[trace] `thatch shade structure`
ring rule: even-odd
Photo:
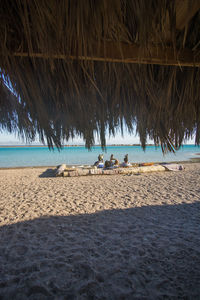
[[[30,141],[34,139],[38,132],[41,141],[47,140],[49,147],[55,146],[61,147],[63,140],[79,135],[84,139],[88,148],[93,145],[95,134],[99,135],[103,148],[106,144],[105,137],[107,130],[114,135],[119,126],[125,124],[131,134],[135,125],[144,148],[148,137],[152,138],[156,144],[161,144],[163,150],[173,150],[185,140],[196,134],[196,144],[200,143],[200,0],[58,0],[6,0],[1,2],[0,11],[0,120],[1,129],[7,129],[11,132],[16,131]]]

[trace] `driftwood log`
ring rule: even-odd
[[[61,176],[62,176],[66,168],[66,164],[61,164],[63,165],[60,165],[56,171],[56,177]]]
[[[92,175],[108,175],[125,174],[129,175],[139,173],[158,172],[162,171],[166,171],[166,169],[164,166],[158,165],[147,166],[135,167],[122,168],[106,169],[84,169],[80,168],[72,169],[67,169],[65,165],[61,165],[58,169],[56,175],[56,176],[73,177],[83,176]]]

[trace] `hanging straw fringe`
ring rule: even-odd
[[[161,144],[163,151],[173,151],[180,146],[185,139],[190,139],[196,131],[196,144],[200,144],[200,133],[199,68],[152,65],[143,65],[86,60],[70,59],[70,54],[79,57],[85,57],[92,52],[96,44],[96,53],[106,58],[106,47],[101,47],[110,41],[115,42],[123,57],[123,52],[120,47],[121,43],[131,44],[136,43],[141,47],[141,57],[144,49],[148,50],[155,40],[164,48],[169,47],[166,41],[166,21],[170,25],[171,46],[176,53],[182,47],[199,51],[200,16],[198,12],[188,26],[186,31],[176,31],[176,15],[174,1],[164,0],[142,0],[138,1],[118,0],[109,1],[85,0],[59,0],[59,6],[55,0],[45,0],[19,1],[7,0],[2,3],[0,9],[1,22],[0,27],[0,119],[1,129],[7,129],[11,132],[16,132],[29,141],[33,141],[37,133],[42,143],[46,139],[50,148],[54,146],[61,148],[63,141],[78,135],[85,140],[86,147],[90,148],[94,143],[96,133],[100,140],[102,147],[106,146],[105,136],[107,131],[114,136],[120,125],[126,125],[131,134],[135,125],[140,136],[141,144],[144,149],[148,137],[154,140],[156,145]],[[28,56],[20,57],[13,53],[40,53],[41,57]],[[63,52],[67,57],[58,58]],[[11,91],[8,87],[8,81],[12,87]]]

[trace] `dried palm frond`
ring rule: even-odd
[[[46,139],[49,147],[61,147],[63,141],[78,135],[85,140],[86,147],[90,148],[94,143],[96,134],[100,137],[102,148],[106,145],[105,135],[107,131],[114,136],[120,126],[126,125],[131,134],[135,125],[140,136],[141,146],[145,148],[147,137],[153,139],[156,145],[161,144],[163,151],[173,151],[181,145],[184,140],[188,139],[196,133],[196,144],[200,144],[200,108],[199,69],[194,67],[185,67],[144,64],[130,64],[123,62],[123,51],[120,43],[131,44],[136,43],[141,49],[141,58],[144,51],[150,51],[150,45],[159,43],[165,49],[170,46],[177,52],[183,47],[197,51],[200,47],[200,16],[198,12],[189,24],[187,30],[176,31],[176,18],[175,1],[163,0],[142,0],[138,1],[122,0],[60,0],[59,4],[54,0],[23,0],[7,0],[1,2],[0,13],[0,72],[1,76],[0,93],[0,120],[1,128],[17,132],[29,140],[33,140],[37,132],[42,142]],[[111,42],[115,44],[122,56],[122,62],[110,62],[106,60],[108,54],[106,44]],[[85,59],[81,58],[92,56],[94,50],[101,60]],[[170,43],[166,40],[166,23],[169,23]],[[5,83],[5,77],[10,83],[13,93]]]

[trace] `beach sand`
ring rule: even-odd
[[[33,168],[0,170],[0,299],[117,299],[199,299],[200,295],[200,163],[185,164],[185,170],[180,172],[165,172],[136,175],[93,176],[73,178],[58,178],[52,177],[52,170],[45,168]]]

